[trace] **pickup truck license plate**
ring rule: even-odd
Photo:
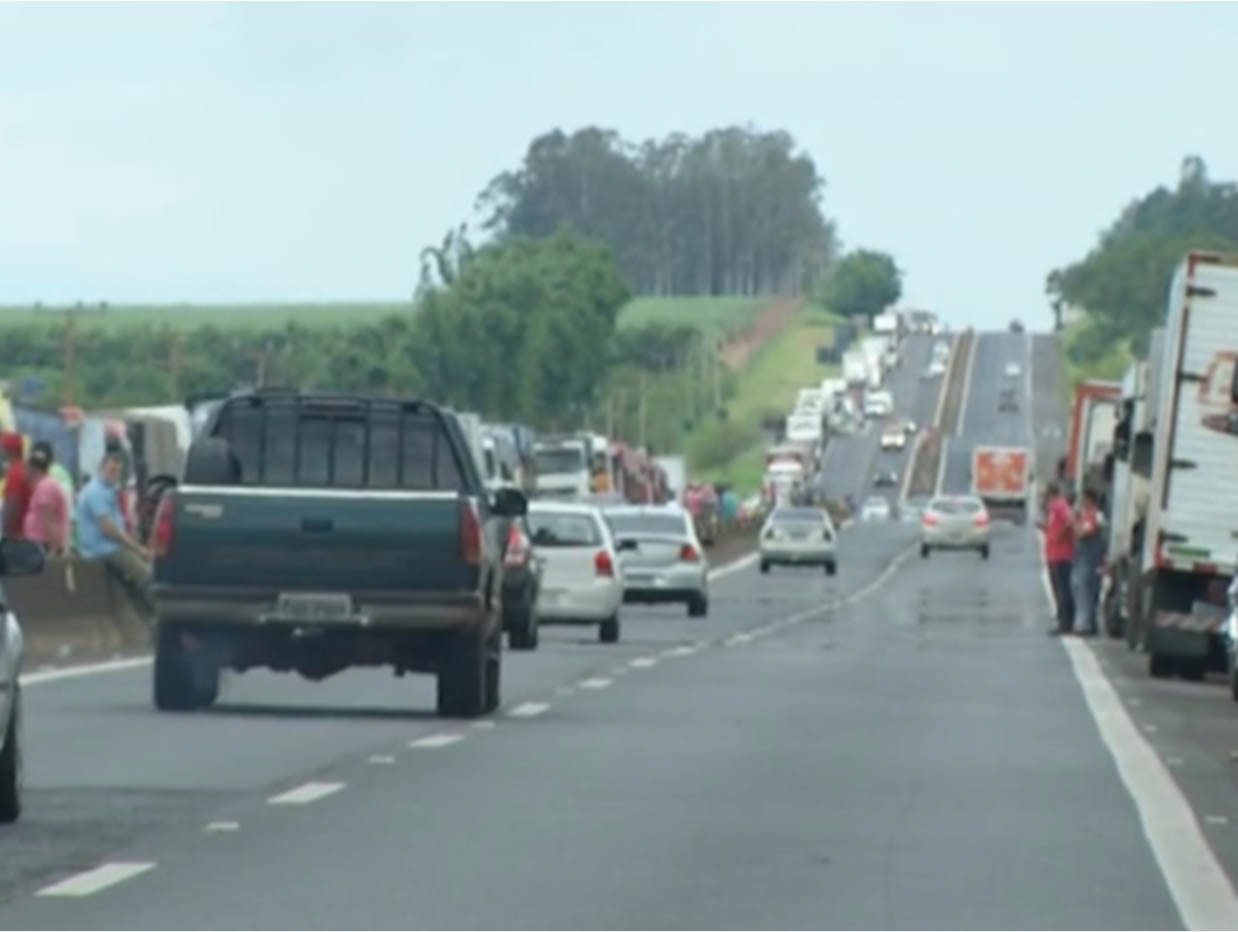
[[[279,617],[291,620],[310,622],[327,622],[349,620],[353,615],[353,606],[351,596],[344,594],[316,594],[297,593],[293,594],[282,594],[277,598],[276,613]]]

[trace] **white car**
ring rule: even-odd
[[[889,391],[874,391],[867,393],[864,404],[864,412],[867,417],[876,418],[881,418],[893,413],[893,399]]]
[[[621,557],[624,602],[647,604],[684,603],[690,617],[704,617],[709,613],[708,562],[690,514],[678,505],[610,507],[603,512]]]
[[[892,450],[902,451],[906,445],[907,435],[904,429],[901,425],[895,425],[887,428],[882,432],[880,444],[883,451]]]
[[[892,513],[890,503],[886,498],[879,496],[872,496],[864,501],[861,510],[860,517],[861,521],[887,521],[891,519]]]
[[[534,550],[542,565],[542,577],[537,599],[537,613],[540,624],[556,623],[598,625],[600,642],[611,643],[618,641],[620,630],[618,614],[623,600],[623,585],[615,543],[609,527],[598,508],[593,505],[536,501],[530,503],[527,519]]]
[[[2,602],[3,593],[0,589],[0,822],[9,824],[20,817],[22,798],[22,759],[21,748],[22,720],[20,678],[23,656],[23,635],[17,618]],[[0,541],[0,576],[12,577],[39,574],[43,569],[44,555],[41,547],[31,541],[8,539]]]
[[[1015,361],[1011,361],[1006,364],[1004,372],[1007,378],[1013,378],[1018,377],[1021,373],[1021,367],[1019,363]]]
[[[940,360],[934,359],[924,372],[922,377],[927,380],[935,379],[944,375],[946,371],[946,364]]]
[[[836,554],[836,532],[828,513],[823,509],[803,507],[781,507],[775,509],[766,521],[760,533],[760,571],[767,574],[772,565],[823,566],[827,575],[834,575],[837,569]]]

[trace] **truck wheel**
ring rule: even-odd
[[[834,576],[837,572],[837,565],[834,561],[826,562],[824,569],[827,576]]]
[[[1148,669],[1149,675],[1155,678],[1161,679],[1170,677],[1175,671],[1176,665],[1172,657],[1164,654],[1151,652],[1148,658]]]
[[[708,600],[707,596],[696,595],[691,598],[688,603],[688,613],[689,617],[705,617],[708,613]]]
[[[437,714],[444,717],[473,718],[485,714],[487,702],[487,683],[490,651],[487,639],[482,633],[469,631],[447,637],[440,654],[436,688],[437,697],[436,708]]]
[[[485,713],[491,713],[498,709],[501,704],[501,658],[502,636],[500,629],[487,642],[484,683],[485,699]]]
[[[920,548],[920,555],[923,560],[929,557],[930,549],[927,544],[922,544]]]
[[[769,562],[765,561],[761,561],[760,566],[760,572],[763,574],[768,574],[770,570],[770,566]]]
[[[990,556],[990,548],[988,544],[984,544],[980,549],[980,553],[983,560],[988,560]]]
[[[620,624],[617,614],[603,621],[599,627],[599,641],[602,643],[615,643],[619,641],[620,633]]]
[[[218,697],[220,672],[217,664],[209,658],[195,655],[185,650],[180,642],[180,631],[158,624],[156,637],[153,678],[154,704],[160,711],[186,711],[213,704]]]
[[[0,823],[13,823],[20,817],[23,777],[22,769],[21,738],[21,699],[19,687],[15,687],[15,691],[12,698],[12,711],[6,732],[3,750],[0,754]]]
[[[536,648],[538,643],[536,613],[531,609],[526,609],[514,614],[508,636],[508,647],[513,650],[532,650]]]

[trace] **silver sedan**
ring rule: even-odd
[[[14,822],[19,818],[21,811],[22,779],[20,675],[23,657],[23,637],[16,617],[4,603],[4,593],[0,588],[0,822]],[[43,570],[44,554],[40,546],[25,540],[1,540],[0,545],[0,576],[35,575]]]
[[[615,539],[622,572],[625,602],[651,604],[677,602],[686,604],[691,617],[700,617],[708,614],[708,563],[689,513],[677,506],[630,506],[606,509],[604,513]]]
[[[977,550],[985,560],[989,558],[989,542],[990,518],[982,501],[976,496],[959,495],[955,496],[940,496],[931,500],[921,519],[921,556],[927,558],[932,550]]]
[[[760,571],[767,574],[772,565],[804,565],[824,567],[826,574],[834,575],[837,569],[836,532],[828,513],[823,509],[800,507],[786,507],[773,510],[763,527],[760,536]]]

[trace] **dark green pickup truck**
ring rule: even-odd
[[[189,450],[183,483],[161,500],[153,531],[156,638],[153,701],[162,710],[208,707],[218,696],[220,671],[260,668],[297,672],[315,681],[356,665],[392,665],[399,676],[408,671],[436,673],[438,714],[467,718],[493,711],[499,703],[503,526],[528,508],[524,496],[514,489],[487,494],[454,414],[426,402],[262,390],[230,397],[214,412]]]

